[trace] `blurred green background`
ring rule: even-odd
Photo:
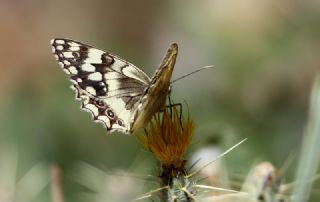
[[[190,153],[213,142],[224,149],[247,137],[248,141],[226,157],[228,171],[245,175],[256,160],[267,160],[280,167],[290,154],[298,152],[304,127],[306,123],[311,88],[314,78],[320,71],[320,2],[315,0],[304,1],[248,0],[239,1],[207,0],[194,1],[190,0],[162,1],[145,0],[131,1],[118,0],[106,1],[71,1],[0,0],[0,65],[1,69],[0,80],[1,95],[0,104],[0,171],[0,198],[4,198],[15,189],[14,184],[19,183],[36,165],[41,164],[43,187],[29,195],[20,201],[51,201],[50,186],[46,184],[50,174],[47,168],[53,163],[59,164],[64,170],[63,179],[66,201],[91,201],[81,193],[95,193],[89,186],[76,182],[82,175],[78,168],[80,164],[84,163],[111,174],[115,170],[124,170],[134,174],[157,174],[156,160],[139,144],[135,137],[118,134],[108,135],[101,125],[93,123],[89,114],[80,110],[80,103],[74,100],[75,94],[69,87],[70,82],[53,57],[49,42],[51,38],[58,37],[74,39],[114,53],[133,63],[151,76],[160,63],[170,43],[176,41],[179,45],[179,54],[174,72],[173,79],[206,65],[214,65],[216,69],[206,70],[174,83],[172,93],[174,101],[181,102],[187,101],[190,114],[196,123],[194,143],[190,148]],[[288,176],[296,171],[294,165],[288,172]],[[30,180],[30,187],[35,186],[36,180]],[[138,181],[139,185],[144,186],[146,182]],[[109,186],[105,181],[102,190]]]

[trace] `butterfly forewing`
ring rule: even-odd
[[[117,131],[127,132],[131,131],[131,122],[134,121],[133,118],[142,95],[150,83],[150,79],[143,71],[126,61],[117,56],[92,47],[88,45],[75,41],[66,39],[53,39],[51,42],[53,52],[60,65],[67,74],[69,74],[71,80],[74,84],[73,86],[77,93],[77,98],[82,99],[82,108],[92,113],[94,119],[98,121],[103,122],[109,131]]]

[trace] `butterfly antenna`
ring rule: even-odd
[[[203,70],[208,69],[216,67],[212,65],[209,66],[205,66],[198,69],[194,71],[180,77],[172,81],[171,80],[171,84],[175,82],[191,75]]]

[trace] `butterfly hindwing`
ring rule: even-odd
[[[81,108],[91,113],[94,120],[103,123],[107,130],[111,132],[115,131],[130,132],[130,128],[127,127],[130,125],[130,116],[135,112],[137,101],[141,98],[138,96],[112,97],[101,99],[92,96],[88,96],[88,94],[76,85],[72,86],[77,92],[77,99],[80,99],[82,102]],[[128,98],[131,98],[132,102],[129,101]]]
[[[170,82],[172,74],[176,60],[178,52],[178,48],[177,44],[173,43],[168,50],[162,62],[152,78],[150,85],[146,89],[144,93],[141,97],[138,107],[138,109],[134,115],[134,121],[131,122],[132,124],[131,128],[134,130],[136,129],[145,127],[150,120],[154,114],[158,112],[165,107],[165,102],[167,97],[170,92]]]
[[[127,132],[131,130],[131,126],[132,118],[137,108],[138,103],[145,90],[149,85],[150,79],[143,71],[126,61],[117,56],[111,54],[76,41],[65,39],[53,39],[51,42],[53,52],[60,65],[67,74],[69,74],[71,80],[74,84],[73,86],[77,93],[77,98],[82,99],[82,108],[92,113],[94,120],[103,122],[109,131],[113,131],[118,130],[123,132]]]

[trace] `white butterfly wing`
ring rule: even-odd
[[[136,112],[137,106],[145,90],[150,84],[150,79],[143,71],[119,57],[79,42],[67,39],[53,39],[51,42],[53,52],[60,65],[66,73],[70,75],[70,79],[74,84],[73,86],[77,92],[77,98],[82,100],[82,108],[92,113],[93,119],[104,123],[109,132],[118,131],[127,132],[131,131],[131,123]]]

